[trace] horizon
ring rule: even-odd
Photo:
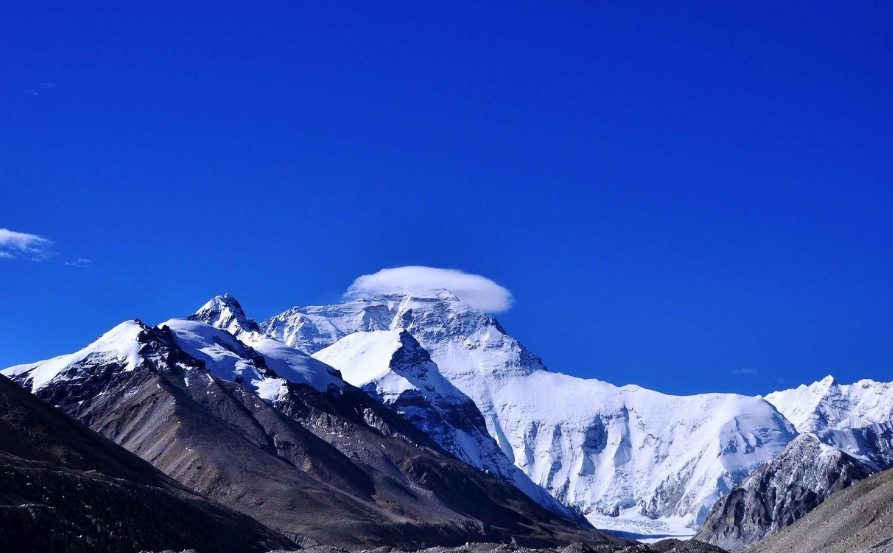
[[[0,368],[76,351],[122,320],[162,321],[191,313],[214,295],[229,291],[259,321],[296,306],[335,304],[355,285],[366,291],[388,283],[379,271],[408,266],[454,270],[476,279],[464,280],[509,332],[557,372],[676,395],[731,391],[751,396],[812,383],[831,373],[841,382],[890,381],[893,370],[893,113],[893,5],[576,5],[519,6],[466,2],[434,7],[398,2],[382,5],[274,2],[245,9],[236,4],[70,5],[59,1],[10,5],[1,24],[9,37],[0,61],[5,77],[0,87],[0,244]],[[427,284],[434,272],[406,279],[404,286]]]

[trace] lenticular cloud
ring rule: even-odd
[[[480,275],[468,274],[458,270],[416,266],[406,266],[381,270],[376,273],[359,277],[351,285],[344,296],[351,297],[369,297],[393,293],[409,293],[419,295],[428,295],[446,290],[473,307],[493,313],[503,312],[509,309],[513,301],[511,292],[490,279]]]

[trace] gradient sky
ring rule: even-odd
[[[893,379],[893,4],[887,2],[684,3],[602,2],[418,2],[86,3],[5,2],[0,9],[0,228],[44,237],[53,243],[0,260],[0,367],[76,350],[123,319],[137,317],[151,323],[187,314],[216,293],[231,292],[257,320],[295,305],[337,301],[357,276],[402,264],[454,268],[491,278],[514,293],[514,307],[498,318],[554,370],[677,393],[720,391],[762,393],[824,377]]]

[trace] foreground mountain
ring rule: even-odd
[[[54,552],[132,551],[190,548],[205,552],[259,552],[290,546],[285,537],[266,528],[254,520],[205,499],[172,480],[143,460],[42,402],[0,375],[0,537],[0,551]]]
[[[784,529],[760,542],[743,550],[748,553],[890,553],[893,549],[893,469],[871,476],[829,497],[820,505],[790,527]]]
[[[801,434],[778,456],[765,464],[736,486],[716,504],[695,538],[734,551],[754,543],[794,523],[835,493],[875,473],[872,468],[835,448],[824,444],[814,434]]]
[[[491,315],[473,308],[446,292],[430,297],[396,295],[362,299],[331,306],[296,307],[259,324],[261,332],[309,354],[329,355],[324,348],[339,348],[338,357],[351,358],[350,349],[367,347],[364,339],[338,343],[354,334],[406,330],[426,351],[442,377],[474,402],[484,417],[487,431],[510,461],[562,503],[580,510],[598,527],[645,533],[693,533],[718,498],[760,465],[779,454],[796,435],[794,428],[765,400],[730,394],[708,394],[685,397],[670,396],[633,386],[618,387],[602,382],[548,372],[540,359],[511,337]],[[470,445],[466,454],[473,458],[477,444]]]
[[[2,371],[33,393],[145,459],[181,483],[282,532],[308,537],[318,542],[351,547],[386,545],[409,548],[435,544],[453,545],[470,541],[508,541],[539,547],[576,542],[602,543],[620,541],[574,524],[536,504],[516,488],[484,474],[443,451],[433,440],[398,414],[342,380],[335,369],[265,336],[246,336],[247,345],[227,332],[198,321],[173,319],[154,328],[137,321],[124,322],[81,351],[47,361],[13,367]]]

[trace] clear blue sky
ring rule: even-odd
[[[765,392],[823,377],[893,379],[893,4],[887,2],[678,3],[658,2],[419,2],[85,3],[6,2],[0,10],[0,228],[50,238],[52,255],[41,261],[0,258],[0,367],[76,350],[119,321],[136,316],[152,323],[187,314],[215,293],[231,292],[258,320],[294,305],[335,301],[357,275],[409,264],[456,268],[490,277],[514,292],[516,306],[499,319],[554,370],[677,393],[713,391]]]

